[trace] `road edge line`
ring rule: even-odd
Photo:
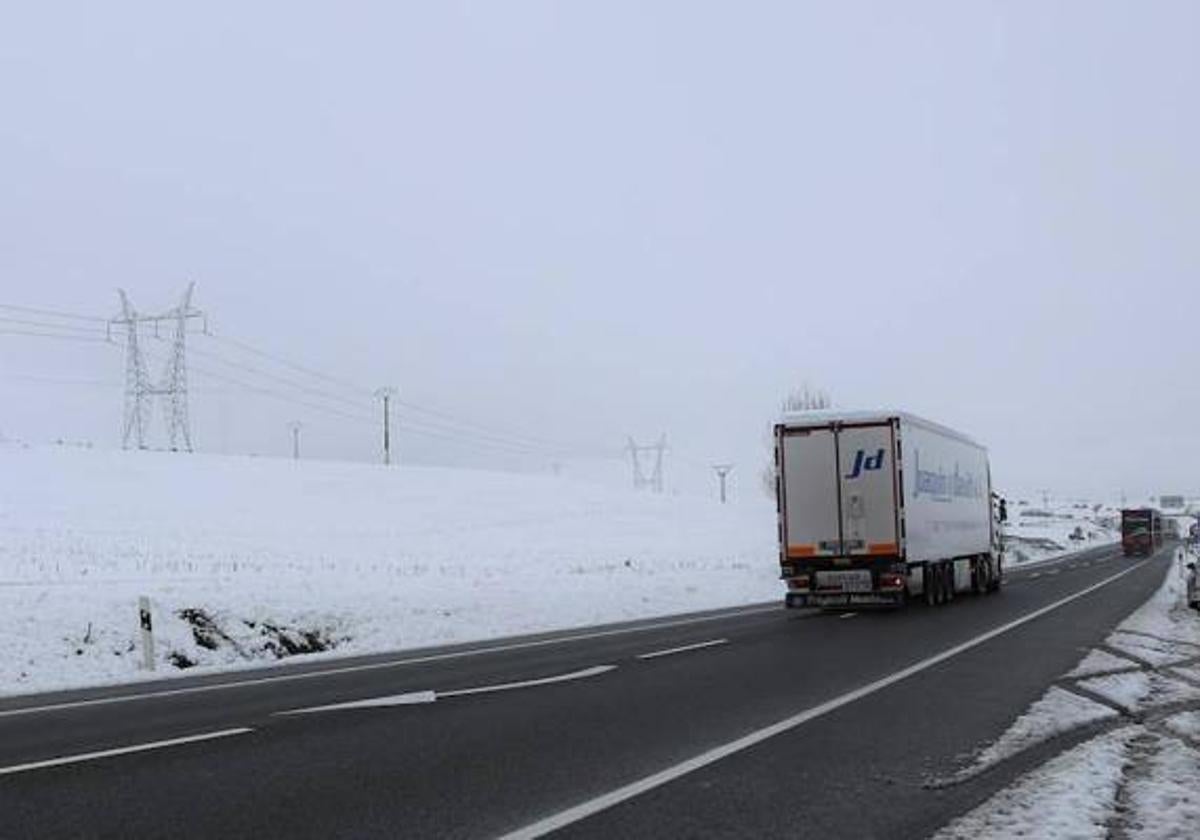
[[[784,613],[782,604],[767,606],[735,608],[717,614],[665,620],[651,624],[585,632],[562,631],[568,635],[506,644],[500,644],[378,662],[328,668],[292,674],[281,674],[195,686],[190,686],[26,707],[4,710],[0,709],[0,719],[24,715],[177,696],[353,673],[514,651],[670,628],[776,612]]]

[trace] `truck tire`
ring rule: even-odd
[[[943,568],[943,577],[945,589],[944,602],[949,603],[955,599],[956,594],[955,587],[955,565],[953,560],[942,564]]]
[[[975,560],[975,569],[976,573],[973,582],[973,590],[975,594],[982,594],[990,591],[992,579],[992,568],[990,558],[986,557],[980,557]]]
[[[1000,559],[996,559],[994,563],[989,563],[990,574],[990,578],[987,590],[988,593],[995,593],[999,591],[1001,587],[1003,579],[1003,572]]]
[[[939,602],[939,589],[938,578],[936,572],[936,568],[933,564],[926,563],[923,568],[923,591],[924,601],[927,606],[936,606]]]
[[[932,570],[934,594],[934,601],[935,605],[940,606],[945,604],[947,599],[946,594],[945,568],[943,563],[938,562],[932,565]]]

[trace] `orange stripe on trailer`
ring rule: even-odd
[[[789,545],[787,548],[787,553],[789,557],[810,557],[816,555],[816,546],[811,544],[803,544],[801,545]]]
[[[898,544],[894,542],[888,542],[886,543],[872,543],[868,544],[868,554],[894,554],[898,553]]]

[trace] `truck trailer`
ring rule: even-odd
[[[1124,556],[1151,556],[1163,543],[1163,520],[1159,511],[1152,508],[1140,508],[1136,509],[1122,509],[1121,514],[1122,547]]]
[[[948,602],[959,593],[997,592],[1003,581],[1003,547],[986,449],[968,437],[947,427],[898,411],[821,411],[787,414],[774,428],[779,557],[787,607],[900,606],[917,597],[932,605]]]

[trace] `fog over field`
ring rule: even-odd
[[[924,4],[855,3],[331,4],[274,2],[170,7],[141,3],[12,6],[0,31],[0,303],[50,311],[0,310],[0,434],[33,444],[60,439],[120,447],[124,344],[105,345],[103,319],[118,313],[118,286],[143,313],[169,310],[192,280],[211,335],[190,336],[192,434],[200,451],[290,456],[288,421],[301,420],[304,457],[367,460],[379,457],[376,386],[397,385],[400,461],[624,478],[623,445],[668,437],[668,485],[715,494],[710,463],[731,462],[734,498],[759,494],[765,430],[786,391],[804,382],[829,391],[838,407],[902,407],[966,431],[989,446],[997,485],[1107,500],[1198,489],[1196,354],[1200,119],[1195,108],[1200,10],[1194,3]],[[151,375],[159,378],[170,346],[144,327]],[[162,443],[161,400],[153,417],[153,444]]]

